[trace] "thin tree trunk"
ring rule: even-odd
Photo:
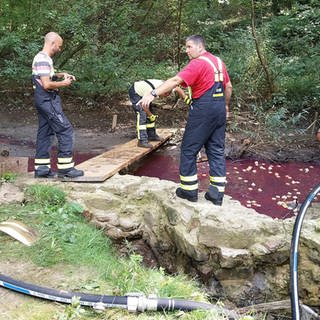
[[[251,3],[251,20],[252,34],[255,44],[257,54],[265,74],[269,89],[271,95],[274,91],[274,85],[273,80],[268,68],[267,63],[260,48],[260,45],[256,35],[255,18],[255,11],[254,0],[252,0]]]
[[[177,58],[178,69],[180,69],[181,61],[181,56],[180,58],[181,52],[181,26],[182,16],[183,0],[179,0],[178,10],[178,14],[177,37],[177,49],[178,53]]]

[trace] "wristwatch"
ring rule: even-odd
[[[157,96],[158,98],[158,96],[155,91],[154,89],[150,92],[152,96],[156,98]]]

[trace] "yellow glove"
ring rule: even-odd
[[[184,98],[184,102],[188,105],[191,105],[192,101],[192,99],[188,96],[190,95],[186,95]]]
[[[155,122],[158,116],[153,114],[152,115],[148,117],[149,121],[151,122]]]

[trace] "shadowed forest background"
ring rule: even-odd
[[[320,26],[320,2],[315,0],[281,0],[277,1],[221,0],[160,0],[156,1],[142,0],[138,1],[74,0],[65,1],[59,0],[0,0],[0,90],[4,101],[15,99],[21,94],[28,95],[32,94],[31,79],[31,65],[33,57],[42,48],[44,35],[50,31],[57,31],[64,39],[64,49],[54,60],[56,71],[69,71],[76,76],[77,82],[69,88],[62,91],[70,97],[76,97],[85,103],[118,99],[126,95],[129,85],[135,80],[147,78],[159,78],[166,79],[172,76],[188,62],[184,46],[186,36],[193,34],[202,34],[207,41],[207,50],[221,57],[226,63],[234,88],[231,107],[233,115],[247,114],[274,138],[278,137],[278,131],[292,128],[301,132],[310,130],[310,124],[317,122],[316,116],[319,111],[320,77],[317,68],[320,64],[319,48]],[[235,120],[230,129],[240,130]]]

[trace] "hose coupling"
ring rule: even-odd
[[[155,299],[153,295],[152,298],[147,297],[142,293],[137,292],[127,293],[127,308],[129,312],[144,312],[145,310],[152,311],[156,311],[157,309],[157,299]]]
[[[96,312],[103,312],[105,309],[106,308],[104,303],[100,302],[95,303],[93,306],[93,310],[94,308]]]

